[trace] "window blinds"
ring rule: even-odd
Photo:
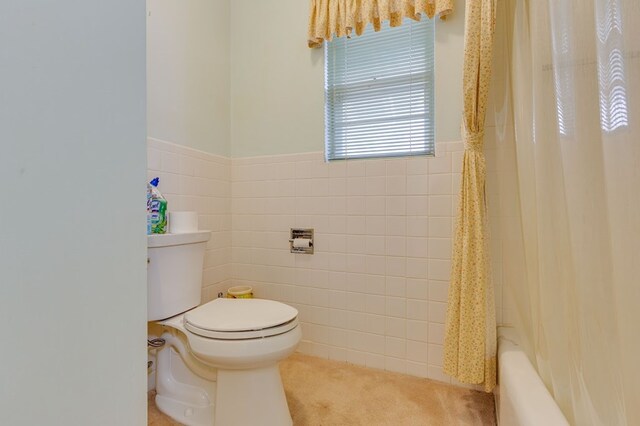
[[[432,20],[423,18],[420,22],[406,19],[401,26],[391,28],[386,22],[378,33],[369,27],[362,36],[351,38],[342,37],[325,44],[325,138],[326,146],[325,155],[328,160],[434,154],[434,25]]]

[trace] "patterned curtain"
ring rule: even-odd
[[[490,277],[488,237],[488,226],[485,193],[485,158],[483,152],[483,139],[486,104],[491,76],[492,52],[495,22],[496,0],[475,0],[466,2],[463,89],[464,100],[463,135],[465,147],[463,162],[462,180],[453,249],[451,281],[449,289],[444,348],[444,372],[462,382],[470,384],[482,384],[486,392],[490,392],[496,384],[496,326],[493,288]]]
[[[333,36],[339,37],[344,36],[350,36],[354,30],[357,35],[361,35],[367,25],[372,22],[375,31],[379,31],[381,22],[389,21],[391,26],[400,26],[405,16],[418,21],[423,13],[430,18],[437,16],[443,18],[453,11],[453,0],[311,0],[310,7],[308,37],[308,44],[310,48],[321,47],[324,40],[331,40]]]

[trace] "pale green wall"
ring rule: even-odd
[[[148,136],[220,155],[239,157],[320,151],[324,150],[324,61],[322,49],[309,49],[306,45],[308,2],[301,0],[189,0],[185,2],[170,0],[148,0]],[[436,29],[436,140],[441,141],[459,140],[462,108],[463,7],[445,22],[438,22]]]
[[[229,107],[230,90],[229,37],[229,0],[147,0],[147,59],[148,93],[148,136],[154,138],[186,146],[203,151],[226,156],[230,155],[230,145],[229,130],[230,126]]]
[[[240,157],[320,151],[324,150],[324,61],[322,48],[311,50],[306,46],[308,2],[299,0],[258,1],[252,0],[233,0],[231,4],[231,151],[232,157]],[[441,141],[460,140],[460,121],[462,113],[462,94],[463,12],[462,7],[449,20],[436,24],[436,140]]]
[[[323,50],[310,50],[306,44],[308,1],[294,0],[265,1],[233,0],[231,7],[233,30],[231,36],[231,79],[232,89],[231,114],[232,156],[237,157],[318,151],[323,149],[324,130]]]

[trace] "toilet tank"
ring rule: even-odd
[[[200,304],[201,299],[202,277],[204,258],[206,243],[210,237],[210,231],[198,231],[198,232],[179,234],[158,234],[148,235],[148,259],[147,270],[148,302],[147,306],[148,314],[148,321],[165,319],[186,311]]]

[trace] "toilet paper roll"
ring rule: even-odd
[[[193,211],[171,211],[168,215],[168,220],[169,232],[175,234],[187,233],[194,232],[198,232],[198,217],[197,212]]]
[[[300,238],[296,238],[294,239],[293,240],[293,247],[296,248],[307,248],[311,246],[311,240],[309,239]]]

